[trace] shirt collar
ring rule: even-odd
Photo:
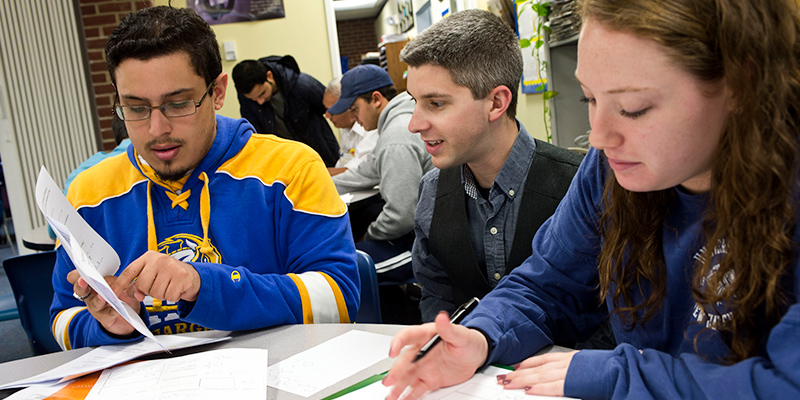
[[[535,140],[529,135],[522,124],[518,122],[519,132],[510,152],[500,171],[495,179],[491,189],[497,188],[508,197],[513,197],[522,190],[526,181],[531,161],[535,152],[536,146]],[[462,164],[462,183],[467,194],[473,199],[480,197],[474,176],[466,164]]]

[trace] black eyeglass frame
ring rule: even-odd
[[[112,109],[112,113],[116,114],[122,121],[141,121],[149,119],[152,115],[152,109],[159,109],[164,116],[168,118],[177,118],[184,117],[196,114],[198,109],[203,103],[205,99],[214,87],[214,81],[212,81],[206,88],[203,95],[199,101],[189,100],[173,102],[169,102],[156,106],[143,105],[139,106],[125,106],[117,104]],[[181,104],[191,102],[195,105],[194,106],[190,113],[182,115],[167,115],[167,107],[171,104]],[[126,118],[124,114],[124,109],[133,107],[141,108],[147,108],[148,112],[146,117],[133,119]]]

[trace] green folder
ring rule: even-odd
[[[322,399],[323,400],[330,400],[338,398],[372,384],[383,379],[389,371],[386,372],[372,376],[351,386],[341,390],[333,394]],[[493,366],[510,370],[514,369],[510,366],[502,365],[498,364],[493,364]]]

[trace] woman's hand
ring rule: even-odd
[[[564,384],[569,366],[574,355],[577,351],[569,352],[555,352],[529,358],[520,363],[514,371],[507,374],[497,376],[498,383],[503,385],[507,389],[524,389],[527,394],[550,396],[564,396]]]
[[[384,386],[394,386],[386,400],[396,400],[409,388],[404,399],[413,400],[430,391],[464,382],[474,375],[475,371],[484,363],[488,356],[488,344],[484,335],[477,331],[458,325],[451,324],[446,312],[440,312],[433,323],[407,328],[398,333],[392,340],[389,356],[398,358],[383,381]],[[431,349],[426,356],[414,363],[412,361],[421,347],[437,333],[443,340]]]

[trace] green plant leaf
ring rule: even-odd
[[[543,25],[542,28],[543,29],[549,34],[552,34],[552,30],[549,26]]]
[[[530,40],[528,39],[520,39],[520,47],[523,48],[529,47],[531,44]]]
[[[543,46],[544,43],[542,39],[538,39],[535,44],[535,48],[538,49]]]
[[[543,91],[542,94],[543,100],[548,100],[555,97],[560,93],[556,91]]]

